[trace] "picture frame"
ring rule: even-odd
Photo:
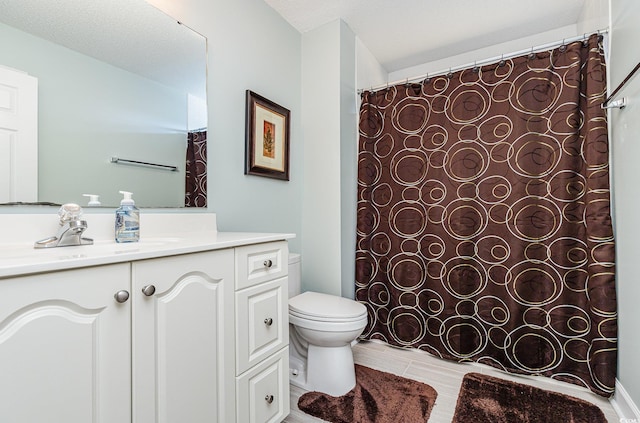
[[[246,90],[246,117],[245,174],[261,176],[289,181],[289,147],[290,111],[283,107],[250,90]]]

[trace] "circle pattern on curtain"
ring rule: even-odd
[[[363,337],[381,340],[397,346],[419,348],[448,359],[479,362],[517,373],[544,375],[588,387],[600,395],[610,396],[615,384],[617,323],[614,274],[614,244],[610,213],[607,124],[605,111],[600,107],[606,93],[604,60],[597,34],[585,41],[573,43],[563,48],[507,60],[504,65],[485,65],[476,72],[470,69],[435,78],[428,83],[399,85],[377,92],[364,92],[360,113],[356,271],[356,298],[368,307],[369,321]]]

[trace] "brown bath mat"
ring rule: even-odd
[[[556,423],[560,422],[583,423],[608,423],[603,413],[597,406],[586,401],[566,395],[477,373],[470,373],[464,376],[452,423],[535,423]]]
[[[414,423],[427,422],[437,396],[436,391],[429,385],[388,373],[375,370],[364,366],[356,365],[356,387],[340,398],[317,392],[309,392],[302,395],[298,402],[298,408],[308,414],[333,423],[392,423],[409,422]]]

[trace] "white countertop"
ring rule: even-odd
[[[140,241],[131,243],[116,243],[113,239],[113,216],[109,215],[88,215],[89,228],[84,235],[94,239],[94,245],[34,249],[34,241],[56,234],[57,220],[55,216],[1,216],[5,225],[3,233],[11,235],[0,240],[0,278],[30,274],[140,260],[235,247],[239,246],[294,238],[296,234],[278,233],[234,232],[217,232],[216,227],[215,214],[184,214],[146,215],[142,220]]]
[[[29,274],[131,261],[228,248],[244,245],[288,239],[293,238],[294,234],[259,233],[204,232],[196,234],[191,233],[186,236],[174,236],[141,238],[140,242],[126,243],[117,243],[113,241],[97,241],[92,245],[34,249],[32,244],[24,244],[9,246],[0,246],[0,278]]]

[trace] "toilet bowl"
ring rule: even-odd
[[[318,391],[334,396],[344,395],[355,386],[355,370],[351,345],[364,329],[367,323],[367,311],[364,305],[347,298],[309,291],[296,295],[296,286],[299,282],[299,256],[290,257],[290,289],[293,283],[289,301],[290,345],[290,382],[308,391]]]

